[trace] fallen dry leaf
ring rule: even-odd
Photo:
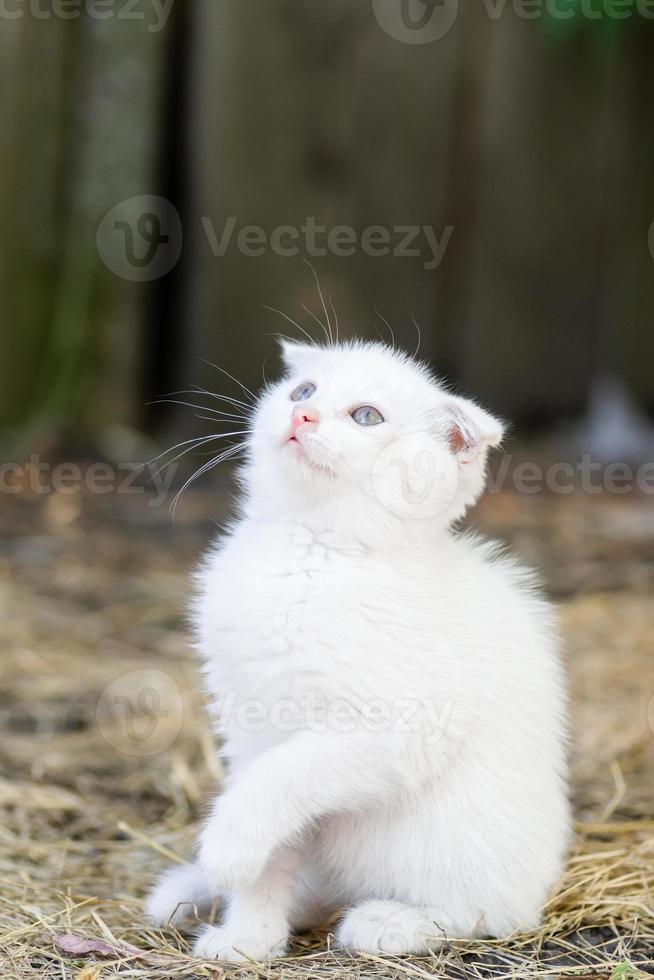
[[[54,945],[62,952],[70,956],[79,957],[90,955],[121,958],[126,957],[138,959],[153,966],[165,965],[170,958],[144,950],[127,943],[122,943],[113,945],[103,940],[92,937],[85,937],[70,933],[58,933],[53,936]]]

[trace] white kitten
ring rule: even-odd
[[[474,403],[449,394],[421,365],[383,345],[355,343],[325,348],[285,343],[286,379],[264,391],[256,409],[243,479],[242,516],[205,560],[195,612],[208,686],[217,703],[230,776],[201,834],[198,862],[166,875],[149,900],[149,914],[164,923],[187,902],[202,910],[219,894],[228,903],[222,926],[206,926],[195,947],[198,954],[228,959],[282,956],[290,931],[320,923],[337,909],[346,909],[336,935],[352,949],[398,953],[427,951],[447,937],[501,936],[534,926],[562,867],[570,826],[566,791],[564,687],[552,614],[523,570],[488,545],[449,529],[483,490],[487,450],[501,441],[502,425]]]

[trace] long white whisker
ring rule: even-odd
[[[199,358],[205,363],[219,371],[240,386],[241,389],[255,401],[256,401],[256,395],[245,385],[234,376],[224,369],[212,362],[204,358]]]
[[[318,274],[307,258],[302,260],[307,264],[313,273],[313,277],[316,281],[316,286],[320,299],[327,323],[327,328],[329,331],[329,341],[333,346],[334,340],[332,336],[332,324],[327,311],[327,307],[325,303],[325,298],[322,293],[322,289],[320,287],[320,281],[318,278]]]
[[[199,456],[215,456],[215,450],[208,450],[210,451],[196,453]],[[228,442],[227,446],[230,448],[238,444],[233,442]]]
[[[325,336],[325,338],[328,344],[331,343],[330,336],[324,324],[316,315],[313,311],[302,302],[299,302],[299,306],[309,315],[313,318],[316,323],[320,326]]]
[[[174,506],[185,490],[197,479],[215,465],[244,449],[244,446],[240,443],[231,446],[224,450],[216,456],[212,457],[211,460],[204,464],[189,477],[174,498],[173,504]]]
[[[251,434],[252,430],[248,428],[244,429],[234,430],[227,432],[216,433],[210,437],[213,438],[218,437],[223,438],[228,438],[233,436],[242,435],[246,435]]]
[[[387,340],[383,337],[377,325],[378,324],[373,324],[373,326],[377,335],[379,339],[382,344],[387,344]]]
[[[318,277],[314,268],[306,258],[302,260],[308,265],[312,272],[315,280],[318,292],[324,312],[329,332],[329,336],[330,344],[333,344],[333,340],[331,323]]]
[[[330,307],[334,315],[335,327],[336,342],[338,345],[339,339],[339,324],[338,315],[335,308],[331,294],[329,298]]]
[[[214,436],[205,436],[207,435],[183,441],[159,454],[152,459],[143,464],[138,464],[144,468],[152,465],[169,453],[174,452],[183,446],[193,443],[200,443],[210,438],[217,438]]]
[[[235,435],[247,435],[252,433],[250,429],[242,429],[224,433],[216,433],[193,439],[180,443],[156,457],[146,465],[150,466],[168,453],[173,452],[186,444],[187,448],[171,459],[167,460],[162,466],[155,470],[155,475],[158,476],[169,466],[185,455],[203,445],[216,440],[231,437]],[[215,422],[215,419],[206,419],[209,421]]]
[[[174,521],[175,512],[178,502],[184,492],[194,481],[224,460],[231,458],[244,450],[243,444],[239,443],[232,446],[205,464],[189,478],[175,496],[171,505],[171,510]]]
[[[194,417],[213,423],[224,421],[227,422],[232,420],[217,419],[210,415],[203,415],[196,412]],[[244,428],[231,433],[225,433],[224,435],[228,436],[236,434],[241,434],[243,435],[252,434],[253,430],[250,428]],[[239,419],[235,421],[243,421],[245,420]]]
[[[227,419],[239,421],[247,421],[247,417],[241,414],[230,413],[215,409],[213,409],[208,406],[200,405],[176,399],[161,399],[156,403],[161,404],[165,403],[170,404],[174,404],[190,408],[209,412],[217,418],[222,419]]]
[[[416,319],[414,310],[412,310],[411,318],[414,325],[416,329],[418,337],[417,341],[417,345],[413,354],[413,358],[417,357],[421,344],[421,329]]]
[[[395,348],[395,339],[393,330],[389,322],[382,315],[376,306],[374,308],[375,312],[380,319],[387,327],[390,332],[392,340],[392,345],[393,351]]]
[[[194,449],[198,449],[202,446],[212,441],[222,438],[222,434],[215,434],[200,438],[199,440],[191,440],[196,444],[192,446],[189,446],[177,455],[168,460],[155,470],[154,476],[159,476],[167,468],[185,455],[186,455]],[[173,448],[177,449],[183,444],[178,444],[178,446]],[[157,457],[158,459],[162,457]]]
[[[185,389],[164,393],[164,397],[170,397],[180,395],[192,395],[203,394],[216,399],[227,402],[235,406],[250,410],[252,406],[251,403],[229,396],[218,394],[195,384],[189,389]]]
[[[301,331],[301,332],[309,341],[312,345],[316,346],[316,341],[302,326],[282,311],[269,305],[264,304],[263,308],[268,310],[281,316],[288,322]]]

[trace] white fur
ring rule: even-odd
[[[198,918],[210,911],[216,897],[209,887],[205,877],[196,864],[185,864],[172,867],[160,877],[157,888],[150,894],[146,903],[146,914],[159,925],[178,925],[190,917]]]
[[[500,441],[503,426],[474,403],[452,396],[419,364],[381,345],[353,344],[324,349],[286,344],[287,377],[264,393],[257,408],[243,481],[242,516],[210,553],[200,573],[195,614],[208,688],[216,700],[230,776],[203,829],[196,869],[163,881],[150,900],[149,910],[164,922],[182,901],[205,905],[211,895],[228,896],[224,925],[207,927],[196,948],[201,956],[262,959],[283,953],[290,929],[316,924],[336,908],[347,909],[337,931],[341,942],[356,949],[397,953],[425,951],[448,937],[498,936],[537,925],[543,904],[560,873],[569,835],[565,756],[565,700],[556,633],[549,608],[537,594],[530,576],[486,543],[450,529],[483,490],[487,449]],[[308,402],[321,419],[298,430],[298,443],[287,443],[294,386],[307,380],[318,386]],[[387,420],[378,426],[358,427],[348,413],[361,404],[376,406]]]

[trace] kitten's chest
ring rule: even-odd
[[[264,690],[274,690],[277,697],[282,686],[295,692],[331,681],[336,687],[359,670],[362,677],[375,669],[367,654],[374,646],[381,657],[385,646],[392,645],[395,619],[400,633],[407,628],[400,615],[402,579],[390,563],[383,564],[363,548],[341,542],[326,534],[319,536],[300,526],[267,529],[264,535],[249,534],[216,562],[205,585],[204,622],[201,626],[204,652],[213,658],[224,677],[248,687],[255,682]]]
[[[442,664],[441,645],[436,642],[437,624],[443,613],[433,601],[434,581],[405,557],[388,556],[297,528],[272,528],[259,536],[249,529],[218,555],[205,572],[199,624],[201,650],[206,664],[208,689],[216,701],[227,755],[233,765],[301,730],[344,731],[367,724],[370,711],[384,711],[394,722],[398,711],[404,725],[404,711],[435,694],[430,684],[436,664]],[[444,687],[444,671],[438,668],[439,690]]]

